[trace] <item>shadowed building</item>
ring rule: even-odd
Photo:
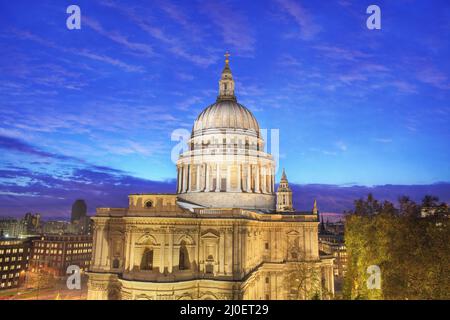
[[[247,108],[237,102],[234,92],[234,82],[227,58],[219,84],[219,94],[216,101],[201,112],[194,123],[188,150],[181,154],[177,162],[177,194],[131,194],[127,208],[98,208],[94,221],[94,254],[89,274],[88,299],[266,299],[311,298],[324,293],[333,294],[333,259],[320,259],[318,244],[318,216],[312,212],[295,212],[292,206],[292,197],[285,173],[283,175],[283,186],[276,195],[275,190],[275,163],[271,154],[264,151],[264,143],[257,120]],[[305,282],[300,293],[287,275],[294,275],[294,282],[305,274],[295,274],[306,267],[319,276],[315,281]]]

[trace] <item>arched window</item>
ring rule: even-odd
[[[140,267],[141,270],[152,270],[153,268],[153,250],[148,248],[146,248],[142,256]]]
[[[149,200],[150,201],[145,202],[145,207],[148,208],[152,208],[153,206],[153,202]]]
[[[184,241],[182,241],[179,253],[179,270],[186,270],[190,269],[190,267],[189,254]]]

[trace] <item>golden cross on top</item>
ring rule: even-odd
[[[226,57],[226,60],[225,61],[227,65],[229,62],[230,52],[229,54],[228,50],[224,56]]]

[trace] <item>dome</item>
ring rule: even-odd
[[[235,129],[254,130],[258,136],[259,134],[259,126],[257,120],[247,108],[233,100],[218,100],[217,102],[211,105],[201,112],[195,121],[193,129],[193,133],[207,129]]]

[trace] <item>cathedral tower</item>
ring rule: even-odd
[[[286,174],[284,168],[283,171],[279,186],[276,193],[277,197],[277,211],[282,212],[289,212],[294,211],[293,205],[292,202],[292,192],[289,186]]]

